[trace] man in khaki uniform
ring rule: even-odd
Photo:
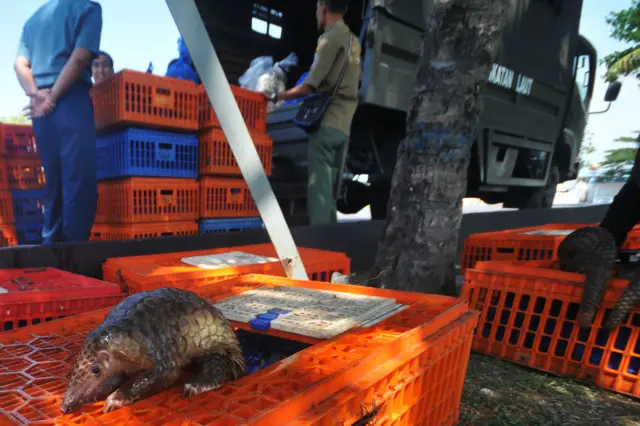
[[[308,212],[311,226],[338,222],[335,193],[339,173],[347,153],[348,142],[352,120],[358,104],[358,92],[361,75],[361,50],[358,37],[353,34],[344,22],[344,17],[350,0],[318,0],[316,14],[319,30],[325,31],[319,38],[314,61],[312,67],[303,83],[289,90],[277,94],[265,93],[266,97],[273,102],[301,98],[315,92],[332,92],[338,80],[349,51],[349,41],[352,43],[349,63],[340,86],[323,119],[319,129],[309,135],[308,160]]]

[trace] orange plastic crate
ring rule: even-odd
[[[0,286],[8,291],[0,294],[0,323],[3,327],[0,331],[5,331],[58,318],[87,312],[115,305],[122,300],[124,296],[117,285],[52,268],[33,268],[29,269],[0,269]]]
[[[480,320],[473,343],[473,350],[537,369],[594,383],[599,387],[640,398],[640,310],[637,306],[617,330],[609,334],[602,330],[601,325],[627,284],[625,280],[611,280],[593,324],[589,330],[581,330],[576,321],[584,280],[584,275],[563,272],[555,269],[553,262],[480,262],[472,269],[467,269],[461,298],[469,302],[470,307],[481,312]]]
[[[5,158],[9,189],[19,190],[38,189],[45,186],[45,173],[40,159],[28,157],[12,157],[10,158]]]
[[[522,228],[470,235],[465,241],[463,252],[462,268],[466,269],[474,266],[476,262],[493,260],[498,261],[513,261],[556,260],[557,250],[560,244],[568,234],[582,227],[595,226],[594,224],[549,224],[540,226]],[[640,226],[636,226],[629,234],[623,248],[627,250],[640,250]]]
[[[637,225],[628,233],[627,238],[622,249],[635,251],[640,249],[640,225]]]
[[[241,175],[241,171],[229,146],[229,144],[222,130],[215,128],[210,128],[199,133],[199,171],[200,175]],[[273,141],[268,135],[255,132],[251,132],[251,135],[261,161],[268,176],[271,175],[272,167]]]
[[[39,158],[35,138],[33,134],[33,130],[31,125],[4,124],[0,122],[0,141],[2,142],[0,146],[0,154],[10,156],[22,156]]]
[[[133,224],[95,224],[92,229],[90,240],[95,241],[106,241],[123,240],[153,238],[167,236],[179,236],[198,235],[199,229],[197,222],[188,221],[186,222],[145,223]]]
[[[256,273],[284,277],[285,273],[283,268],[279,261],[266,263],[211,270],[202,269],[182,262],[182,258],[236,252],[246,253],[278,259],[275,249],[271,243],[236,247],[172,253],[115,258],[106,260],[103,264],[103,280],[118,284],[131,293],[156,289],[165,286],[187,289],[221,281],[243,275]],[[337,272],[347,275],[351,274],[350,259],[343,253],[304,248],[298,248],[301,257],[309,278],[313,281],[330,281],[332,274]]]
[[[15,222],[14,215],[12,198],[11,194],[8,190],[4,190],[0,189],[0,225],[10,225]]]
[[[231,85],[231,89],[248,129],[262,133],[266,132],[267,124],[266,125],[267,115],[267,103],[262,94],[241,88],[239,86]],[[204,87],[200,85],[199,118],[199,125],[201,129],[212,127],[221,127]]]
[[[463,269],[474,267],[476,262],[494,260],[498,261],[533,260],[555,260],[558,246],[563,241],[567,234],[581,227],[593,226],[589,224],[552,224],[540,226],[523,228],[501,231],[475,234],[468,237],[464,243],[462,265]]]
[[[6,160],[4,156],[0,156],[0,190],[4,190],[9,189],[9,180],[7,164]]]
[[[95,223],[131,223],[183,221],[194,221],[198,219],[198,193],[199,187],[195,179],[149,178],[129,178],[121,180],[99,182],[98,187],[99,196]]]
[[[203,177],[200,181],[200,216],[204,219],[230,217],[248,217],[259,216],[259,212],[246,183],[243,179],[239,179],[211,177]]]
[[[16,230],[14,225],[10,225],[0,225],[0,247],[9,247],[18,245],[17,234]]]
[[[376,289],[359,286],[293,281],[281,278],[252,275],[195,289],[203,297],[215,301],[261,286],[292,286],[391,297],[408,307],[372,326],[354,328],[329,340],[303,339],[299,335],[269,330],[267,334],[308,343],[314,345],[293,356],[212,391],[189,399],[182,396],[182,388],[178,385],[160,394],[107,414],[102,413],[102,401],[67,415],[61,415],[59,405],[68,380],[68,376],[85,336],[105,318],[107,309],[0,334],[0,388],[6,389],[0,397],[0,424],[30,424],[34,423],[90,425],[130,424],[143,425],[175,424],[222,425],[295,425],[320,426],[336,424],[355,424],[362,415],[361,403],[371,404],[375,401],[378,411],[376,425],[455,425],[459,417],[459,408],[477,313],[469,310],[466,304],[449,297]],[[232,322],[235,327],[248,330],[247,324]]]
[[[124,70],[92,88],[92,97],[94,106],[96,127],[100,131],[111,128],[129,126],[138,126],[187,131],[196,131],[198,127],[198,104],[201,91],[193,82],[160,76],[128,70]]]

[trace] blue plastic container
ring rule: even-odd
[[[200,222],[200,235],[217,233],[238,232],[254,229],[260,229],[264,226],[261,218],[251,217],[253,218],[241,218],[219,219],[205,219]]]
[[[29,225],[35,223],[43,223],[44,217],[44,197],[45,191],[43,187],[42,189],[22,190],[15,190],[11,191],[15,221],[16,225]]]
[[[15,225],[17,238],[19,245],[37,245],[42,244],[42,232],[43,222],[37,223],[38,222],[29,223],[17,224]]]
[[[100,180],[135,176],[147,177],[196,178],[198,173],[198,140],[196,134],[183,134],[134,128],[129,129],[98,138],[97,145],[97,176]]]

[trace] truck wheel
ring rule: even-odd
[[[509,203],[505,203],[505,207],[513,207],[521,209],[541,209],[552,208],[556,192],[557,186],[560,180],[560,172],[557,166],[552,166],[546,185],[544,187],[532,189],[526,188],[520,188]]]
[[[371,188],[366,184],[354,180],[343,182],[343,197],[337,198],[337,209],[340,213],[349,215],[350,214],[355,214],[369,205],[371,196]]]
[[[387,216],[387,206],[389,198],[391,186],[390,180],[384,179],[378,179],[371,182],[371,191],[370,202],[371,220],[385,220]]]

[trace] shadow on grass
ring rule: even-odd
[[[542,426],[579,425],[640,426],[640,401],[592,386],[546,374],[478,354],[472,354],[465,383],[459,426],[481,425],[494,426]],[[495,396],[486,396],[481,389],[487,389],[493,392]]]

